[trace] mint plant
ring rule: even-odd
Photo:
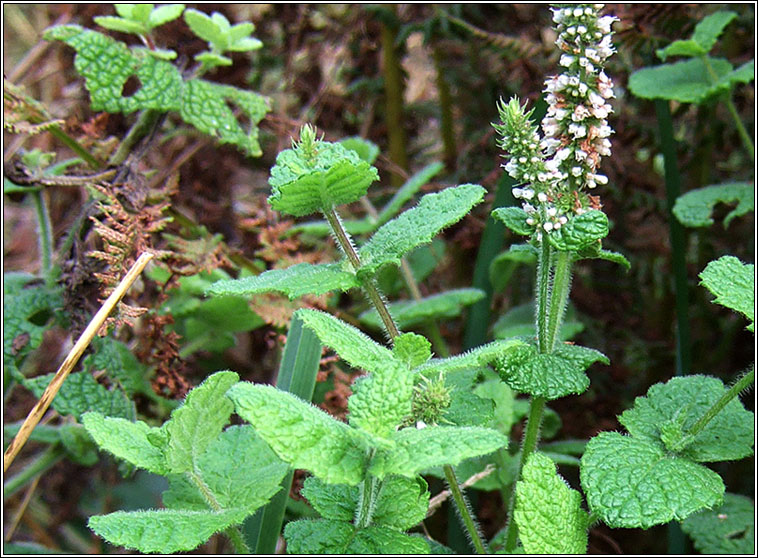
[[[180,68],[167,61],[175,57],[175,52],[157,48],[150,36],[153,29],[180,16],[184,5],[169,5],[153,9],[151,4],[134,5],[117,5],[118,17],[105,16],[97,19],[105,28],[138,34],[149,47],[130,47],[103,34],[74,25],[61,25],[48,29],[43,36],[48,40],[61,40],[76,51],[75,68],[85,79],[85,85],[91,96],[91,105],[94,110],[129,113],[139,110],[178,113],[183,120],[203,133],[216,137],[220,143],[231,143],[248,155],[261,156],[257,126],[269,110],[268,100],[256,93],[198,78],[215,66],[231,64],[231,60],[220,53],[227,51],[248,51],[260,48],[263,44],[249,35],[255,29],[251,22],[232,25],[218,12],[209,17],[195,10],[186,10],[184,17],[191,30],[209,43],[210,50],[194,57],[201,64],[185,76]],[[140,86],[131,96],[123,94],[124,87],[130,78],[138,78]],[[250,122],[245,130],[230,106],[239,110]]]

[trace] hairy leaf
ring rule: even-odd
[[[329,484],[316,477],[311,476],[305,479],[301,493],[321,516],[326,519],[339,520],[349,522],[354,519],[359,496],[359,486],[350,486],[342,484]]]
[[[753,184],[747,183],[727,183],[709,186],[692,190],[677,198],[672,211],[681,224],[688,227],[705,227],[713,224],[712,213],[715,205],[719,203],[730,203],[737,202],[737,206],[728,213],[724,219],[724,227],[727,228],[733,219],[746,214],[754,210],[754,201],[755,193]]]
[[[373,164],[380,152],[379,147],[371,141],[360,137],[360,135],[341,139],[338,143],[344,147],[357,153],[361,159],[369,164]]]
[[[661,443],[622,435],[615,432],[603,432],[589,441],[581,461],[580,478],[591,511],[595,513],[610,527],[636,528],[646,529],[654,525],[666,523],[673,519],[682,520],[694,512],[717,505],[721,502],[724,492],[724,485],[719,475],[704,466],[669,453]]]
[[[501,221],[509,229],[514,233],[518,235],[528,236],[532,234],[535,230],[534,226],[527,223],[528,215],[521,207],[508,206],[495,209],[491,212],[491,216],[496,219]]]
[[[205,541],[213,534],[239,522],[244,518],[246,511],[228,510],[220,512],[206,511],[172,510],[164,509],[128,512],[119,511],[106,515],[90,517],[88,525],[95,533],[112,544],[130,549],[136,549],[142,552],[150,552],[166,554],[192,550]]]
[[[349,418],[350,424],[378,437],[387,438],[411,413],[411,409],[413,389],[413,377],[408,366],[396,361],[387,361],[359,383],[353,385],[354,392],[348,401]]]
[[[484,367],[496,361],[500,358],[519,347],[527,344],[523,340],[510,339],[499,341],[495,341],[470,350],[460,355],[439,359],[431,359],[412,370],[417,377],[422,374],[427,377],[431,377],[436,374],[445,374],[459,370]]]
[[[336,351],[341,358],[352,366],[371,372],[375,372],[381,370],[391,363],[396,360],[390,350],[374,341],[358,329],[345,323],[329,314],[316,310],[302,309],[297,311],[298,318],[303,319],[303,323],[317,335],[322,343]]]
[[[285,526],[283,535],[287,543],[287,550],[288,554],[301,555],[306,554],[327,555],[344,554],[348,545],[354,534],[354,528],[352,524],[345,521],[326,519],[311,520],[305,519],[290,522]]]
[[[89,412],[83,416],[82,421],[84,426],[100,448],[104,449],[115,456],[128,462],[135,466],[157,474],[164,475],[170,472],[164,454],[164,448],[151,442],[147,435],[152,432],[154,436],[159,432],[159,428],[151,427],[140,421],[134,422],[121,418],[107,417],[97,412]]]
[[[713,80],[703,61],[699,58],[693,58],[685,61],[640,69],[631,74],[629,80],[629,87],[633,94],[639,97],[649,99],[666,99],[689,103],[700,103],[713,95],[729,89],[737,76],[731,75],[733,67],[727,60],[716,58],[709,58],[709,62],[716,76],[717,82]]]
[[[359,273],[371,275],[377,272],[383,265],[390,264],[399,265],[403,255],[417,246],[428,243],[444,228],[453,224],[463,218],[473,206],[482,201],[485,191],[480,185],[465,184],[457,187],[448,188],[438,193],[424,195],[417,206],[406,211],[381,227],[359,251],[362,264]]]
[[[692,538],[695,548],[703,554],[740,554],[751,555],[755,554],[755,507],[750,498],[739,494],[725,493],[723,505],[711,510],[706,510],[690,515],[682,524],[682,530]]]
[[[145,377],[148,368],[140,363],[128,346],[112,337],[95,337],[91,344],[94,351],[83,360],[83,369],[91,373],[95,371],[105,371],[110,379],[116,381],[124,390],[127,394],[131,396],[146,389],[151,389],[147,384]]]
[[[240,379],[236,373],[228,371],[212,374],[201,384],[190,391],[183,405],[172,412],[170,420],[163,425],[162,429],[167,437],[166,461],[172,472],[177,473],[193,470],[197,465],[197,460],[222,431],[234,409],[234,405],[225,395],[226,391]]]
[[[677,447],[680,436],[670,429],[674,425],[681,435],[685,435],[695,422],[724,395],[726,389],[720,379],[699,375],[673,378],[664,384],[660,383],[651,386],[645,397],[639,397],[635,400],[634,407],[625,411],[619,418],[620,423],[625,426],[632,436],[651,441],[662,441],[668,449],[695,461],[702,462],[736,460],[753,454],[754,426],[754,414],[745,409],[738,399],[733,399],[684,447]]]
[[[717,260],[710,262],[700,274],[701,282],[716,297],[714,302],[738,312],[746,316],[750,322],[746,329],[754,332],[755,278],[754,264],[744,264],[738,259],[732,256],[723,256]]]
[[[381,526],[373,525],[356,531],[355,536],[345,549],[344,554],[363,554],[370,555],[383,554],[402,555],[407,554],[414,555],[430,553],[428,543],[422,538],[407,535],[392,528]]]
[[[295,216],[303,216],[311,213],[330,210],[336,206],[355,201],[365,194],[369,185],[379,177],[376,169],[361,159],[357,153],[340,145],[322,141],[306,137],[292,149],[282,151],[278,155],[269,180],[272,192],[268,199],[272,209]]]
[[[250,295],[259,293],[275,291],[285,294],[292,300],[306,294],[321,295],[335,290],[346,291],[360,285],[356,277],[353,273],[344,270],[341,263],[314,264],[300,263],[285,269],[265,271],[259,275],[235,280],[224,280],[214,283],[208,288],[207,293],[213,295]]]
[[[623,254],[603,249],[602,248],[600,243],[593,243],[581,249],[575,253],[575,261],[578,261],[582,259],[600,259],[612,262],[620,265],[624,267],[626,272],[630,271],[631,267],[631,264]]]
[[[582,498],[579,492],[570,488],[564,480],[557,474],[555,464],[545,454],[533,453],[528,459],[523,469],[521,478],[516,485],[516,503],[514,518],[518,527],[519,537],[527,554],[585,554],[587,549],[587,527],[588,515],[581,507]]]
[[[609,224],[607,216],[601,211],[595,210],[591,210],[579,215],[575,216],[559,229],[551,232],[547,235],[550,244],[557,249],[563,251],[577,251],[587,247],[606,237],[609,231]]]
[[[429,360],[431,356],[431,343],[424,337],[420,335],[412,333],[404,333],[394,339],[394,345],[392,351],[394,356],[409,367],[413,368],[422,364]]]
[[[408,478],[400,476],[388,476],[383,481],[377,497],[376,506],[372,519],[372,523],[378,525],[384,525],[401,530],[406,530],[415,526],[425,518],[428,510],[430,496],[427,482],[421,477]]]
[[[85,78],[85,85],[90,94],[93,110],[130,113],[139,110],[177,111],[184,120],[203,132],[217,138],[220,143],[231,143],[251,155],[260,156],[257,125],[269,109],[267,100],[256,93],[197,79],[184,81],[180,72],[175,66],[143,50],[130,50],[125,44],[99,33],[74,25],[62,25],[47,29],[43,37],[48,40],[61,40],[76,50],[75,65],[77,72]],[[127,97],[121,94],[129,77],[136,77],[142,86],[133,94]],[[250,122],[249,131],[243,130],[228,103],[241,110]]]
[[[497,362],[496,367],[501,377],[510,387],[516,391],[550,399],[556,399],[572,393],[579,394],[585,391],[589,385],[589,379],[585,373],[586,369],[595,362],[609,363],[608,358],[598,351],[575,345],[559,344],[551,354],[541,354],[535,345],[529,343],[507,353]]]
[[[79,419],[85,413],[89,411],[96,411],[109,416],[129,418],[134,417],[134,406],[123,390],[116,388],[109,390],[88,373],[78,372],[69,375],[64,381],[60,389],[52,402],[52,407],[62,415],[71,415]],[[23,385],[32,391],[37,398],[40,398],[55,375],[53,373],[25,380]]]
[[[418,300],[397,302],[388,304],[389,309],[399,328],[403,329],[410,328],[438,319],[454,318],[460,315],[464,307],[475,303],[483,298],[485,293],[478,289],[455,289]],[[365,312],[359,316],[361,322],[376,329],[382,329],[381,321],[375,308]]]
[[[379,477],[395,474],[411,478],[422,471],[437,466],[447,464],[455,465],[468,458],[486,454],[507,445],[507,439],[497,431],[479,427],[460,427],[431,426],[421,429],[410,427],[396,432],[393,436],[395,447],[379,451],[372,461],[369,471]]]
[[[201,477],[223,509],[237,509],[246,510],[250,514],[265,503],[281,489],[280,482],[288,472],[288,466],[277,457],[262,439],[258,436],[250,425],[230,426],[206,448],[205,453],[198,458],[198,470]]]
[[[357,484],[362,480],[366,464],[368,447],[366,441],[360,433],[293,395],[269,386],[239,382],[226,393],[234,402],[237,414],[252,424],[256,431],[282,459],[293,467],[309,470],[316,476],[329,483]]]

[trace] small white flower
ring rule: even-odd
[[[562,224],[566,224],[568,219],[567,218],[567,217],[563,215],[559,217],[559,222]]]
[[[553,230],[553,226],[554,226],[552,222],[547,222],[543,224],[543,227],[546,232],[551,232],[549,231]]]
[[[578,26],[576,30],[578,34],[583,35],[587,33],[587,29],[585,26],[581,25],[579,26]]]
[[[574,17],[578,18],[582,16],[584,12],[584,10],[580,7],[578,7],[574,9],[573,12]]]
[[[525,199],[529,200],[533,198],[535,193],[533,189],[528,188],[526,188],[522,190],[522,197]]]
[[[586,136],[586,127],[583,125],[575,123],[571,123],[568,128],[569,133],[573,135],[573,137],[577,139],[582,138]]]
[[[561,66],[568,67],[572,65],[575,59],[575,57],[566,54],[562,54],[559,63]],[[580,65],[581,63],[581,59],[580,59]]]
[[[530,204],[528,203],[524,203],[522,207],[523,207],[523,209],[526,213],[531,214],[536,212],[536,208]]]
[[[567,159],[571,154],[571,149],[567,147],[565,147],[561,149],[556,153],[555,158],[558,162],[561,162]]]
[[[557,212],[557,210],[555,207],[551,207],[547,209],[547,214],[549,217],[553,217],[556,216]]]
[[[563,223],[558,222],[554,222],[553,225],[554,230],[557,230],[561,228],[562,224]]]
[[[571,173],[574,177],[578,177],[582,175],[583,171],[583,168],[581,167],[572,167],[571,172]]]
[[[598,18],[597,24],[598,30],[599,28],[602,33],[606,34],[610,33],[613,22],[617,21],[616,17],[608,15]]]
[[[600,184],[605,185],[609,182],[607,176],[600,174],[594,174],[593,178],[596,182]]]
[[[533,226],[535,223],[534,219],[532,217],[528,217],[526,220],[526,223]]]
[[[427,426],[425,422],[421,420],[418,420],[416,423],[416,428],[420,430],[426,428]]]
[[[581,149],[576,149],[575,152],[575,157],[576,161],[581,162],[585,162],[588,158],[588,153]]]
[[[583,104],[578,104],[575,108],[571,118],[575,122],[580,122],[590,116],[590,111]]]
[[[518,158],[518,162],[522,164],[525,164],[527,162],[527,158],[523,156],[521,156]]]
[[[539,202],[543,203],[547,202],[547,196],[544,192],[540,192],[537,196]]]
[[[520,188],[516,187],[512,189],[512,194],[514,198],[519,199],[521,198],[523,194],[523,190]]]

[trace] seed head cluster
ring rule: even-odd
[[[603,70],[605,60],[613,53],[611,25],[618,18],[598,15],[603,4],[593,4],[553,8],[553,19],[558,36],[555,44],[563,51],[559,63],[564,69],[560,75],[549,77],[545,83],[547,112],[541,124],[543,138],[529,119],[533,111],[527,112],[515,97],[507,103],[501,101],[498,107],[502,123],[494,126],[501,136],[499,145],[510,157],[504,168],[520,184],[512,190],[515,198],[523,200],[522,207],[528,215],[527,223],[535,227],[538,240],[545,233],[558,230],[577,215],[589,209],[600,209],[597,197],[589,195],[588,191],[608,183],[608,177],[597,172],[601,157],[611,155],[610,136],[613,132],[606,119],[613,110],[608,100],[614,97],[612,82]]]

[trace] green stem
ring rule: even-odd
[[[717,414],[733,399],[739,395],[739,393],[748,387],[753,383],[755,374],[755,368],[743,376],[712,405],[705,414],[692,425],[686,434],[672,450],[678,451],[684,448],[691,443],[694,439]]]
[[[530,410],[522,443],[521,454],[519,464],[519,472],[516,478],[520,479],[524,464],[536,448],[539,437],[540,428],[544,409],[546,401],[544,397],[533,397],[530,406]],[[516,501],[516,493],[515,486],[511,493],[510,501],[508,507],[508,515],[509,521],[506,531],[506,541],[505,546],[506,552],[512,552],[516,547],[518,530],[514,518],[514,513]]]
[[[404,170],[408,169],[408,159],[406,147],[406,139],[403,124],[403,79],[400,61],[395,44],[397,36],[396,30],[388,22],[381,22],[381,36],[386,106],[386,121],[388,132],[388,144],[390,157],[393,162]],[[393,172],[391,177],[392,185],[398,188],[404,181],[403,177]],[[396,9],[395,5],[388,5],[388,9],[395,13]]]
[[[739,115],[731,97],[732,90],[731,89],[725,93],[724,98],[725,102],[730,113],[733,118],[739,134],[744,145],[752,160],[755,156],[753,143]],[[712,83],[718,82],[718,77],[709,61],[708,56],[702,56],[701,58],[708,73]]]
[[[548,304],[550,300],[551,288],[552,248],[545,239],[541,244],[541,248],[538,258],[536,300],[536,327],[540,353],[544,354],[549,352],[548,341],[549,337],[548,332],[548,325],[549,321],[548,310]]]
[[[39,227],[39,246],[41,261],[41,271],[48,285],[54,282],[52,275],[52,231],[48,209],[43,198],[43,192],[39,191],[35,191],[30,193],[36,210]]]
[[[161,114],[159,111],[146,109],[140,112],[136,120],[114,154],[113,154],[108,162],[109,166],[118,166],[124,162],[137,142],[144,137],[155,123]]]
[[[247,555],[251,554],[251,552],[245,541],[239,526],[233,526],[226,529],[224,532],[231,542],[235,550],[235,554]]]
[[[5,501],[38,476],[51,468],[65,456],[65,451],[60,445],[56,444],[51,446],[32,462],[17,474],[6,481],[3,488],[3,500]]]
[[[354,521],[354,525],[359,529],[367,527],[370,525],[376,505],[376,501],[381,485],[381,481],[376,477],[367,473],[363,483],[360,487],[359,501]],[[375,450],[372,450],[368,460],[370,461],[373,456]]]
[[[554,265],[553,280],[549,312],[547,335],[547,352],[549,353],[553,351],[560,337],[560,326],[563,320],[570,290],[571,281],[572,253],[564,251],[556,251]]]
[[[453,468],[451,465],[444,465],[443,468],[447,482],[449,486],[451,494],[458,510],[462,521],[471,538],[477,554],[486,554],[487,552],[476,524],[473,518],[463,493],[460,487]]]
[[[360,259],[349,235],[344,228],[338,215],[334,209],[323,210],[324,215],[331,228],[340,247],[345,254],[356,273],[361,267]],[[374,280],[370,278],[363,282],[363,288],[380,317],[390,338],[394,340],[400,333]]]

